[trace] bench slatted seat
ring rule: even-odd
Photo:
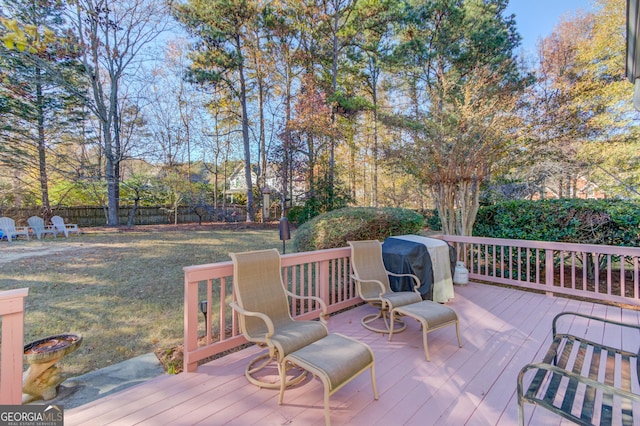
[[[553,321],[553,341],[541,363],[527,364],[519,374],[517,387],[519,411],[519,424],[524,425],[524,403],[528,402],[542,407],[578,424],[585,425],[634,425],[634,415],[637,423],[640,419],[640,326],[618,322],[576,313],[565,312],[556,316]],[[631,351],[590,340],[573,334],[557,332],[557,323],[559,319],[570,315],[609,325],[629,328],[636,330],[636,335],[631,343],[637,347]],[[526,372],[533,372],[533,377],[528,386],[523,385]]]

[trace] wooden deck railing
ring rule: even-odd
[[[22,380],[24,336],[24,300],[28,294],[28,288],[9,290],[0,292],[0,316],[2,325],[0,339],[0,405],[12,405],[21,404],[22,398]]]
[[[239,331],[237,317],[227,304],[234,299],[232,281],[233,269],[232,262],[219,263],[185,267],[184,342],[184,371],[195,371],[198,362],[247,342]],[[350,248],[345,248],[282,255],[283,280],[292,293],[303,296],[311,295],[319,297],[325,302],[330,313],[361,303],[350,277]],[[292,317],[300,319],[317,318],[320,312],[318,307],[313,304],[303,303],[292,305]],[[198,338],[203,333],[205,338]]]
[[[458,259],[465,261],[472,280],[509,285],[547,292],[640,306],[640,248],[576,244],[454,236],[438,236],[456,247]],[[184,350],[185,371],[194,371],[200,361],[247,342],[238,331],[237,318],[227,305],[232,299],[232,262],[185,267]],[[291,254],[282,256],[283,275],[290,291],[299,295],[317,295],[325,301],[331,313],[361,302],[349,277],[349,247],[320,251]],[[292,306],[292,315],[300,319],[318,317],[316,306]],[[203,307],[207,320],[201,312]]]
[[[547,292],[640,306],[640,271],[639,266],[640,248],[628,247],[563,243],[472,237],[450,236],[438,236],[442,239],[455,246],[459,260],[463,260],[469,270],[470,279],[540,290]]]

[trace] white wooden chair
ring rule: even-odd
[[[79,230],[77,224],[65,224],[64,219],[59,216],[53,216],[51,219],[52,226],[56,233],[63,233],[67,239],[70,232],[74,232],[78,234]]]
[[[39,241],[43,236],[47,234],[52,234],[55,238],[57,235],[57,233],[53,226],[46,225],[43,219],[37,216],[33,216],[28,219],[28,222],[31,232],[35,234]]]
[[[17,238],[18,235],[24,235],[27,240],[29,240],[29,227],[20,227],[16,228],[15,222],[12,218],[6,217],[0,217],[0,229],[2,232],[4,238],[6,237],[9,242],[11,242],[13,238]]]

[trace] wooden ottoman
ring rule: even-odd
[[[391,341],[394,330],[394,325],[395,315],[412,317],[422,324],[424,350],[427,361],[430,361],[427,339],[427,334],[432,331],[451,325],[455,324],[459,347],[462,347],[459,329],[459,323],[457,314],[453,309],[432,301],[426,300],[412,304],[396,307],[391,312],[391,322],[389,340]]]
[[[326,425],[330,425],[329,397],[338,390],[367,369],[370,369],[374,399],[378,399],[374,370],[374,355],[369,346],[359,341],[337,333],[333,333],[290,354],[284,358],[284,364],[288,363],[299,367],[320,378],[324,386],[324,408]],[[280,405],[283,401],[285,386],[284,374],[287,369],[281,368],[281,384],[279,400]]]

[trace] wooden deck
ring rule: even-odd
[[[329,319],[329,329],[359,339],[372,347],[376,357],[376,374],[380,399],[374,402],[368,373],[364,373],[331,397],[331,416],[333,425],[517,425],[516,378],[521,367],[529,362],[541,360],[550,342],[552,317],[561,311],[576,311],[640,324],[640,312],[615,307],[472,283],[464,287],[456,287],[456,298],[447,305],[458,311],[464,348],[458,348],[454,327],[448,327],[428,334],[432,362],[425,362],[419,323],[407,318],[408,328],[388,342],[388,336],[369,332],[360,325],[360,317],[374,309],[364,305]],[[195,425],[282,425],[286,424],[323,425],[323,389],[319,380],[308,380],[286,391],[283,406],[277,403],[278,391],[254,387],[244,378],[244,369],[248,361],[260,351],[252,347],[200,366],[197,372],[160,377],[135,387],[65,412],[65,425]],[[533,425],[562,424],[559,418],[541,409],[528,405],[525,412],[527,422]]]

